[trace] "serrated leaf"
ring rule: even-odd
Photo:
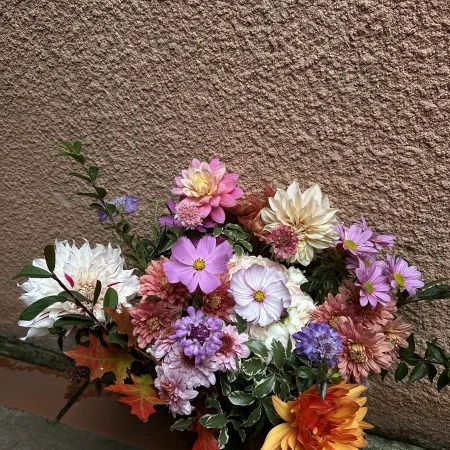
[[[44,254],[46,263],[49,271],[53,272],[55,268],[55,246],[56,245],[52,244],[51,245],[47,245],[44,249]]]
[[[398,382],[402,380],[408,373],[408,367],[406,363],[402,361],[403,362],[400,362],[395,371],[394,377],[396,382]]]
[[[227,427],[226,426],[222,428],[221,427],[218,440],[219,448],[222,449],[225,447],[229,439],[229,436]]]
[[[157,390],[153,386],[153,381],[150,375],[136,376],[132,375],[133,384],[116,383],[105,388],[106,390],[124,395],[118,399],[121,402],[131,406],[131,413],[137,416],[142,422],[147,422],[150,415],[156,412],[154,406],[158,404],[161,405],[167,403],[159,397]]]
[[[14,278],[28,277],[31,278],[52,278],[52,274],[46,270],[35,266],[29,265],[31,266],[26,266],[21,269]]]
[[[66,301],[66,298],[62,296],[49,296],[40,299],[28,306],[20,315],[19,320],[28,321],[34,319],[38,315],[45,309],[55,303],[60,302],[62,303]]]
[[[275,375],[270,375],[270,376],[257,383],[252,392],[252,395],[257,398],[261,398],[266,396],[273,392],[275,385]]]
[[[170,427],[170,431],[181,431],[188,430],[192,429],[192,427],[194,419],[193,417],[190,417],[186,419],[179,419],[174,422]]]
[[[198,434],[198,437],[193,446],[191,450],[219,450],[219,445],[211,430],[207,429],[197,422],[195,425],[195,430]]]
[[[104,308],[105,312],[117,326],[118,333],[128,336],[128,346],[133,346],[137,345],[137,337],[132,334],[134,329],[131,322],[131,318],[129,313],[129,309],[123,306],[122,305],[120,312],[113,308],[107,307]]]
[[[215,428],[219,429],[225,426],[227,422],[227,417],[223,414],[206,414],[199,419],[200,424],[206,428]]]
[[[277,368],[279,369],[283,368],[286,358],[285,349],[283,345],[280,341],[276,340],[272,341],[273,360]]]
[[[411,383],[419,380],[427,375],[427,368],[426,364],[422,361],[420,361],[420,362],[416,364],[416,366],[412,369],[408,382]]]
[[[253,339],[246,341],[245,343],[250,350],[256,355],[261,357],[262,358],[267,358],[268,356],[268,351],[266,346],[260,341]]]
[[[262,408],[260,403],[258,403],[257,407],[252,411],[248,417],[248,418],[242,425],[244,428],[253,426],[260,418],[262,413]]]
[[[247,406],[252,404],[255,402],[255,398],[250,394],[242,391],[234,391],[234,392],[229,393],[228,398],[233,405],[240,406]]]
[[[253,376],[259,373],[263,373],[266,367],[266,365],[262,359],[253,357],[255,358],[250,358],[243,360],[241,360],[241,370],[247,375]]]

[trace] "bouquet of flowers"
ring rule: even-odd
[[[137,234],[128,220],[138,207],[138,198],[125,195],[111,199],[99,184],[99,168],[87,158],[79,141],[62,144],[62,155],[79,163],[80,171],[70,173],[88,186],[89,190],[78,194],[92,199],[90,205],[104,228],[112,232],[114,244],[91,246],[87,241],[81,245],[60,240],[44,248],[44,257],[23,268],[17,276],[29,278],[21,285],[25,307],[18,324],[29,329],[26,338],[54,334],[62,350],[66,336],[75,336],[75,348],[64,353],[74,360],[79,374],[98,387],[120,394],[119,400],[131,406],[131,412],[145,423],[158,407],[167,408],[174,415],[173,430],[192,430],[198,434],[193,449],[223,449],[254,448],[260,438],[263,450],[348,449],[366,447],[364,431],[372,426],[365,422],[367,378],[372,374],[384,375],[395,365],[395,380],[437,379],[438,390],[450,384],[450,356],[435,340],[427,342],[422,354],[416,350],[412,326],[402,319],[401,305],[450,296],[449,285],[441,281],[424,285],[419,270],[393,251],[395,236],[377,232],[363,219],[349,226],[338,222],[337,213],[317,184],[302,191],[296,181],[284,189],[267,186],[263,195],[245,194],[238,185],[238,174],[230,172],[217,158],[205,163],[196,159],[175,179],[167,214],[161,216],[147,237]]]

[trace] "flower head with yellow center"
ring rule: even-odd
[[[318,185],[314,185],[302,193],[297,182],[293,182],[286,190],[278,189],[274,196],[269,199],[269,206],[261,210],[261,218],[265,225],[265,231],[269,233],[281,226],[287,227],[296,235],[296,250],[294,254],[287,258],[287,262],[297,262],[307,266],[313,258],[315,251],[333,246],[338,235],[334,229],[336,222],[336,214],[337,210],[330,207],[328,197],[323,196]]]
[[[369,424],[363,421],[367,411],[365,404],[367,399],[361,396],[367,388],[354,384],[348,384],[342,383],[328,388],[325,398],[322,401],[316,384],[300,395],[296,401],[284,402],[276,396],[272,397],[273,404],[278,414],[285,422],[273,428],[268,434],[261,450],[296,450],[301,449],[316,450],[351,450],[365,447],[367,444],[363,430],[373,427]]]

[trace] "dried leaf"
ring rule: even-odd
[[[117,312],[114,308],[105,307],[105,312],[110,315],[113,321],[117,325],[119,334],[126,334],[128,337],[128,346],[137,346],[137,338],[133,334],[133,328],[128,308],[122,307],[121,312]]]
[[[201,424],[197,422],[195,426],[195,429],[198,434],[198,438],[194,444],[192,450],[219,450],[218,442],[213,433],[210,429],[204,428]]]

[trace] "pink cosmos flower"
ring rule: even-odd
[[[354,284],[361,287],[360,296],[360,303],[363,307],[370,303],[371,307],[375,308],[378,303],[386,304],[392,300],[389,292],[391,288],[386,277],[383,273],[384,264],[380,262],[375,262],[372,266],[368,267],[360,260],[360,264],[356,271],[357,282]]]
[[[167,258],[162,257],[162,259],[151,261],[144,274],[139,280],[140,286],[140,293],[144,300],[153,296],[165,301],[174,306],[183,306],[186,302],[189,294],[185,286],[180,283],[170,284],[164,270],[163,264],[167,262]]]
[[[335,243],[341,244],[344,249],[352,255],[360,257],[361,256],[365,256],[372,253],[376,253],[374,246],[370,239],[372,235],[372,230],[363,230],[359,224],[354,224],[349,227],[338,225],[335,228],[339,235],[339,239]]]
[[[208,294],[220,286],[221,282],[219,276],[227,271],[227,264],[232,255],[232,248],[228,241],[224,241],[218,244],[216,238],[209,236],[203,236],[195,246],[192,241],[185,237],[181,237],[172,247],[172,253],[170,261],[164,263],[164,269],[170,283],[176,283],[180,282],[186,286],[191,293],[195,291],[199,285],[203,293]]]
[[[187,374],[181,371],[174,371],[164,364],[156,367],[157,378],[154,380],[154,384],[158,391],[161,399],[167,402],[168,407],[174,416],[177,414],[184,415],[190,415],[193,409],[190,401],[198,395],[197,391],[193,389],[189,382],[189,378]]]
[[[366,380],[370,372],[380,373],[381,368],[388,369],[392,363],[392,353],[394,346],[386,340],[383,332],[364,328],[361,324],[355,324],[349,319],[338,324],[338,330],[341,336],[343,344],[343,350],[340,356],[338,366],[340,371],[344,378],[352,377],[356,382],[360,384]]]
[[[237,361],[241,358],[248,358],[250,354],[250,349],[244,344],[249,338],[246,333],[239,334],[235,326],[229,325],[222,328],[222,346],[213,358],[217,364],[220,371],[237,371]]]
[[[235,308],[235,312],[250,322],[265,326],[270,324],[280,319],[284,309],[291,305],[291,296],[287,287],[286,288],[287,279],[286,275],[276,267],[265,267],[258,264],[253,264],[249,269],[242,269],[233,274],[230,283],[230,292],[232,293],[236,303]]]
[[[191,205],[195,205],[199,210],[199,216],[205,218],[209,217],[213,222],[221,224],[225,222],[225,213],[224,208],[229,208],[235,206],[238,199],[243,196],[242,190],[237,186],[238,174],[234,173],[227,173],[225,167],[218,159],[214,159],[207,163],[194,159],[188,169],[182,171],[182,176],[175,179],[177,187],[172,190],[172,193],[178,195],[183,199],[189,199]]]
[[[388,265],[387,263],[386,273],[389,277],[390,283],[393,288],[398,288],[402,290],[406,289],[409,295],[413,296],[417,293],[417,289],[421,288],[425,285],[421,279],[421,273],[416,266],[408,266],[408,263],[403,258],[388,254],[387,257]]]

